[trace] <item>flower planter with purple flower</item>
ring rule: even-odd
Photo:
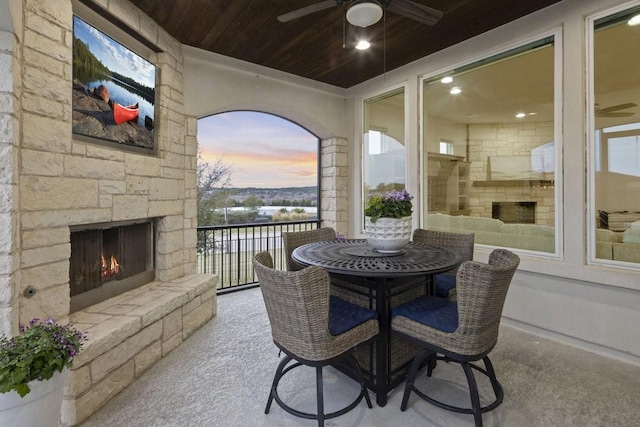
[[[401,192],[396,190],[380,193],[370,193],[365,212],[365,232],[369,246],[382,253],[399,253],[409,243],[412,231],[412,197],[404,188]]]
[[[41,321],[37,318],[32,320],[28,326],[20,328],[20,334],[11,338],[4,337],[0,339],[0,425],[15,425],[23,427],[42,427],[58,425],[65,381],[74,358],[78,353],[86,339],[84,335],[69,325],[58,324],[52,319]]]

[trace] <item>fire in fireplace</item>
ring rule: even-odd
[[[71,312],[79,310],[154,280],[154,221],[147,221],[140,223],[114,223],[86,226],[71,229],[70,289],[71,301]]]

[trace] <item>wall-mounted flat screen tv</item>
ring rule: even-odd
[[[123,145],[153,150],[154,146],[154,116],[156,67],[150,62],[81,19],[74,15],[73,36],[73,75],[72,118],[73,134],[115,142]]]

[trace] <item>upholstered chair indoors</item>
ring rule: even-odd
[[[415,229],[413,235],[413,241],[447,248],[458,254],[461,258],[462,262],[473,259],[474,243],[474,233],[459,233],[445,232],[423,229]],[[437,296],[455,300],[456,296],[456,278],[457,268],[449,271],[435,275],[434,279],[435,283],[435,292]]]
[[[315,266],[292,272],[274,269],[271,255],[267,252],[260,252],[253,258],[253,265],[259,281],[270,323],[274,343],[285,355],[277,368],[264,413],[269,413],[271,405],[274,399],[284,410],[296,416],[309,419],[318,419],[318,426],[323,426],[325,419],[333,418],[346,413],[357,406],[364,397],[368,406],[372,407],[360,368],[353,354],[355,347],[371,340],[379,333],[379,326],[376,312],[350,303],[337,297],[330,295],[329,288],[330,280],[326,270]],[[313,366],[316,372],[317,410],[315,414],[303,412],[293,408],[282,401],[278,393],[278,384],[284,375],[300,365]],[[354,400],[342,409],[328,414],[324,414],[323,375],[323,367],[331,364],[360,383],[360,392]]]
[[[482,426],[482,413],[492,410],[503,401],[503,389],[497,378],[488,355],[496,344],[504,302],[510,283],[519,263],[519,257],[511,252],[503,249],[496,249],[490,255],[488,264],[468,260],[460,266],[457,275],[457,302],[435,296],[424,296],[392,309],[392,331],[420,345],[423,349],[414,359],[409,369],[401,407],[402,411],[406,410],[409,398],[412,391],[423,399],[442,408],[460,413],[473,414],[476,426]],[[458,407],[433,399],[415,386],[415,380],[422,363],[434,354],[438,354],[437,359],[461,364],[467,379],[473,408]],[[481,407],[478,389],[473,369],[489,377],[496,399],[491,403]],[[483,359],[485,368],[473,363]],[[431,376],[431,365],[426,375]]]
[[[294,261],[291,256],[292,253],[296,248],[305,244],[323,241],[336,240],[336,233],[334,229],[330,227],[324,227],[311,230],[292,232],[281,232],[286,258],[286,266],[288,271],[298,271],[304,267]]]

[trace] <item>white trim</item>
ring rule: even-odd
[[[634,1],[604,10],[586,17],[585,22],[586,94],[585,122],[586,154],[586,181],[587,185],[586,198],[586,213],[587,217],[585,222],[587,226],[587,260],[586,265],[598,267],[604,267],[636,272],[640,271],[640,264],[596,258],[596,230],[597,226],[596,222],[595,191],[595,109],[590,106],[595,105],[595,82],[594,59],[595,35],[594,30],[596,20],[636,7],[640,6],[640,1]],[[640,289],[640,284],[636,287],[628,287],[632,289]]]
[[[558,28],[505,45],[498,49],[490,49],[447,68],[442,68],[435,71],[419,75],[419,109],[420,124],[419,128],[420,136],[420,163],[424,165],[426,151],[424,147],[424,86],[425,82],[437,76],[449,73],[460,67],[468,66],[487,58],[504,53],[549,37],[553,37],[554,57],[554,128],[555,168],[554,177],[555,253],[549,253],[510,248],[514,251],[534,258],[549,259],[561,262],[564,258],[564,251],[563,238],[564,234],[563,183],[563,112],[562,103],[564,92],[563,83],[563,47],[562,28]],[[421,199],[420,210],[420,226],[424,226],[426,209],[424,202],[428,195]],[[489,249],[497,247],[489,245],[475,244],[478,249]],[[420,171],[420,183],[424,182],[425,171],[423,167]]]
[[[365,101],[388,93],[402,88],[404,96],[404,119],[405,173],[405,186],[407,186],[409,174],[409,169],[407,163],[408,157],[408,148],[407,146],[409,126],[407,112],[409,108],[407,92],[408,82],[403,81],[387,87],[383,89],[368,93],[356,98],[354,104],[354,132],[353,137],[354,145],[354,157],[357,161],[354,164],[354,176],[359,184],[354,189],[354,200],[358,202],[353,207],[353,220],[355,237],[360,238],[364,236],[364,210],[365,206],[364,183],[364,169],[363,164],[364,160],[363,145]]]

